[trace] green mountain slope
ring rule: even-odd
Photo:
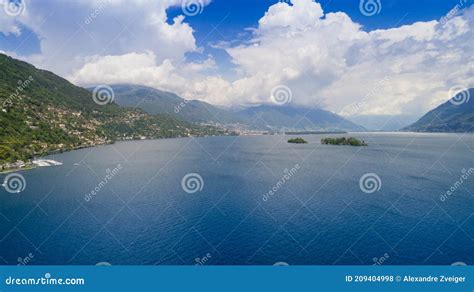
[[[64,79],[50,72],[37,69],[29,64],[4,55],[0,53],[0,122],[2,126],[0,133],[0,164],[21,160],[25,160],[37,155],[41,155],[55,151],[60,151],[109,143],[116,140],[144,138],[156,138],[198,136],[220,134],[225,133],[213,127],[205,127],[181,121],[166,115],[160,115],[152,116],[139,109],[124,109],[115,104],[100,105],[95,103],[91,91],[75,86]]]
[[[174,94],[143,86],[131,85],[113,85],[112,87],[115,93],[115,101],[122,106],[136,108],[140,108],[151,114],[162,113],[170,114],[177,118],[184,120],[193,122],[219,124],[231,129],[235,127],[261,131],[322,131],[327,130],[331,131],[336,130],[360,131],[365,129],[333,113],[320,109],[313,109],[290,106],[264,105],[246,108],[238,111],[234,111],[223,109],[201,101],[192,100],[188,101]]]
[[[186,100],[173,93],[163,91],[148,87],[135,85],[112,85],[115,95],[115,102],[121,106],[136,108],[140,108],[151,114],[168,114],[185,121],[200,123],[229,124],[242,122],[240,118],[233,113],[229,111],[201,101],[195,100]]]
[[[461,93],[457,96],[429,112],[413,124],[403,129],[405,131],[428,132],[474,132],[474,87]]]

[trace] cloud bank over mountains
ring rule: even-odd
[[[174,92],[186,98],[199,99],[218,105],[231,106],[271,102],[272,89],[279,85],[285,85],[292,90],[292,103],[307,106],[320,106],[343,115],[406,115],[421,114],[449,98],[449,89],[453,87],[468,87],[474,85],[474,6],[468,7],[443,21],[435,20],[394,27],[390,29],[367,31],[343,12],[325,13],[320,4],[312,0],[293,0],[291,5],[283,2],[272,5],[258,21],[250,41],[218,46],[227,52],[235,66],[235,73],[232,78],[224,77],[223,70],[210,54],[201,62],[191,62],[186,59],[186,53],[200,53],[192,28],[187,22],[184,14],[168,21],[167,10],[171,7],[181,7],[181,1],[175,0],[157,1],[143,0],[131,2],[123,0],[94,1],[74,0],[69,1],[51,0],[45,5],[36,1],[28,1],[25,13],[15,17],[0,16],[0,31],[6,34],[20,35],[26,27],[40,38],[41,54],[20,57],[14,52],[6,53],[58,73],[77,84],[86,86],[105,83],[132,83]],[[209,0],[202,5],[213,5]]]

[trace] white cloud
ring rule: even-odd
[[[474,22],[474,7],[463,10],[460,16],[452,17],[444,24],[434,20],[383,30],[365,31],[345,13],[324,13],[320,5],[312,0],[292,0],[293,5],[278,3],[270,7],[253,31],[253,40],[239,45],[234,42],[215,42],[214,47],[226,50],[236,67],[236,73],[232,80],[219,75],[212,57],[200,63],[186,63],[185,53],[198,51],[192,29],[183,16],[178,16],[170,25],[167,21],[166,8],[181,5],[179,0],[154,1],[150,0],[129,1],[111,0],[104,5],[102,1],[70,1],[50,0],[47,7],[37,2],[29,4],[29,15],[18,21],[35,31],[41,40],[42,54],[26,58],[40,66],[54,71],[81,85],[104,83],[135,83],[172,91],[187,98],[196,98],[220,105],[236,105],[271,102],[271,89],[282,83],[293,90],[293,103],[303,105],[314,105],[322,103],[328,109],[346,115],[358,114],[385,115],[398,114],[419,115],[448,98],[449,89],[454,86],[474,86],[473,36]]]
[[[4,33],[6,35],[12,34],[19,35],[21,32],[21,30],[19,26],[18,26],[13,18],[7,17],[2,16],[1,18],[0,16],[0,32]]]
[[[237,67],[241,78],[229,84],[230,88],[225,91],[231,94],[225,98],[220,98],[222,104],[249,102],[269,102],[271,89],[279,84],[285,84],[292,89],[294,103],[302,105],[315,105],[321,102],[329,109],[345,115],[358,114],[380,115],[421,114],[449,98],[448,93],[450,88],[458,84],[469,86],[474,85],[474,78],[472,71],[474,58],[472,54],[474,50],[473,35],[474,8],[466,9],[462,15],[451,19],[443,25],[437,21],[421,22],[390,29],[365,32],[360,25],[354,22],[344,13],[328,13],[324,15],[319,4],[309,0],[292,0],[293,6],[281,3],[272,6],[259,22],[259,26],[254,32],[253,43],[227,49]],[[375,93],[369,94],[383,79],[389,79],[388,84],[379,87]],[[216,93],[208,92],[209,99],[218,100]],[[357,111],[351,111],[347,106],[357,104]]]
[[[189,63],[176,67],[172,60],[166,59],[158,64],[156,54],[150,51],[141,54],[133,53],[115,56],[92,56],[83,67],[68,78],[76,84],[94,85],[100,83],[112,84],[123,83],[144,85],[182,94],[186,94],[186,92],[195,92],[193,83],[187,81],[194,79],[204,71],[215,68],[215,63],[213,59],[208,59],[201,63]]]
[[[154,51],[158,64],[167,59],[178,61],[183,60],[186,53],[198,50],[193,34],[193,30],[185,21],[185,17],[181,15],[173,19],[171,23],[167,22],[166,10],[172,6],[181,6],[181,0],[139,0],[135,1],[115,0],[48,0],[47,5],[41,1],[27,1],[26,13],[17,18],[1,15],[1,19],[8,19],[9,24],[13,23],[15,27],[23,26],[28,28],[36,34],[40,40],[41,54],[34,56],[24,56],[23,59],[33,62],[37,66],[51,70],[62,75],[69,75],[74,71],[79,69],[93,56],[122,55],[133,53],[142,54],[148,51]],[[4,33],[8,31],[19,33],[10,26],[9,30],[3,24],[0,29]]]
[[[314,26],[324,14],[320,4],[312,1],[313,0],[293,0],[293,7],[284,2],[278,3],[270,7],[263,17],[259,21],[259,32],[277,29],[285,29],[291,27],[292,29],[307,30]]]
[[[0,32],[6,35],[12,34],[17,35],[21,35],[21,28],[19,24],[20,20],[25,18],[29,14],[24,8],[24,6],[16,5],[11,5],[9,0],[0,0]]]

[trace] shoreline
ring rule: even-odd
[[[30,170],[43,167],[47,167],[60,166],[62,165],[62,162],[56,161],[56,160],[40,158],[35,159],[25,162],[21,161],[21,163],[19,167],[15,167],[7,169],[1,169],[0,174],[5,174],[23,170]]]
[[[6,164],[0,165],[0,174],[5,174],[14,172],[19,171],[25,171],[43,167],[58,166],[63,165],[60,162],[50,159],[46,159],[45,157],[52,155],[64,153],[82,149],[91,148],[106,145],[111,145],[115,143],[115,141],[108,143],[86,146],[81,146],[75,147],[68,149],[63,149],[50,151],[40,154],[40,156],[35,158],[29,159],[25,162],[18,160],[11,164],[23,163],[23,166],[8,168],[4,169],[5,165]],[[50,162],[51,165],[41,165],[42,162]],[[55,164],[59,163],[61,164]]]
[[[123,139],[101,144],[86,146],[80,146],[67,149],[56,150],[47,152],[36,158],[28,160],[23,167],[19,167],[13,168],[3,169],[4,165],[0,165],[0,174],[6,174],[18,171],[26,171],[48,166],[40,166],[36,165],[31,161],[36,160],[42,161],[43,160],[52,160],[50,159],[46,159],[47,156],[69,152],[77,150],[92,148],[103,146],[112,145],[116,143],[128,142],[137,141],[145,141],[178,139],[195,138],[218,137],[240,136],[244,137],[267,136],[269,134],[261,134],[243,135],[219,135],[199,136],[177,137],[154,138],[138,139]],[[423,132],[401,131],[365,131],[363,132],[346,132],[349,134],[400,134],[427,135],[431,135],[435,134],[442,135],[448,135],[461,134],[457,132]],[[319,133],[312,133],[306,135],[323,135],[329,133],[321,132]],[[289,136],[293,136],[293,134],[281,133],[282,135]],[[335,133],[332,135],[343,134],[341,133]],[[462,133],[465,134],[474,134],[474,133]],[[14,162],[18,163],[19,161]]]
[[[0,174],[7,174],[19,171],[23,171],[23,170],[25,171],[32,170],[37,168],[37,166],[25,166],[27,167],[17,168],[13,169],[12,167],[12,169],[0,170]]]
[[[15,164],[20,162],[24,163],[24,166],[3,169],[5,165],[0,165],[0,174],[6,174],[19,171],[25,171],[32,170],[37,168],[46,167],[50,167],[48,166],[43,166],[35,165],[33,161],[44,161],[46,160],[55,161],[51,159],[46,159],[45,157],[52,155],[65,153],[78,150],[98,147],[103,146],[112,145],[118,142],[146,141],[147,140],[159,140],[178,139],[193,138],[216,137],[227,137],[233,135],[217,135],[213,136],[211,135],[209,136],[199,136],[177,137],[151,138],[147,138],[143,139],[142,138],[134,139],[125,139],[110,141],[109,142],[95,145],[74,147],[69,149],[64,149],[49,151],[41,154],[39,157],[27,160],[27,163],[20,160],[16,161],[11,164]],[[54,166],[56,165],[49,165]]]

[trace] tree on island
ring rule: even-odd
[[[294,139],[290,139],[289,138],[288,143],[303,144],[309,143],[307,141],[302,138],[292,138]]]
[[[321,143],[325,145],[340,145],[359,146],[368,146],[365,141],[362,140],[362,141],[356,138],[352,137],[349,138],[343,137],[339,138],[325,138],[321,139]]]

